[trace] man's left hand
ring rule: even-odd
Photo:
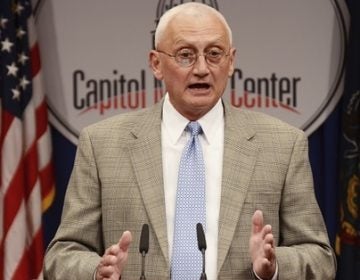
[[[272,233],[271,225],[264,225],[264,220],[262,211],[256,210],[252,218],[252,229],[251,236],[249,242],[249,249],[254,271],[260,278],[265,280],[270,279],[274,276],[276,269],[276,260],[274,244],[274,237]]]

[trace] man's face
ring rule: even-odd
[[[150,64],[157,79],[164,81],[166,88],[168,92],[170,101],[177,111],[190,120],[194,120],[198,119],[208,112],[216,103],[222,95],[225,89],[229,77],[233,72],[234,64],[235,49],[230,47],[230,43],[226,29],[221,21],[214,16],[210,15],[202,15],[196,18],[188,15],[182,15],[175,18],[170,22],[162,40],[159,43],[157,49],[172,55],[184,51],[186,55],[189,51],[194,52],[199,55],[193,65],[189,66],[183,66],[178,63],[174,57],[171,57],[161,52],[153,51],[150,54]],[[203,55],[211,50],[223,51],[225,55],[219,64],[209,64]]]

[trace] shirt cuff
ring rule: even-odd
[[[278,265],[276,261],[276,269],[274,274],[272,278],[270,279],[272,280],[276,280],[278,277]],[[253,271],[254,275],[257,280],[264,280],[258,276],[254,270]]]

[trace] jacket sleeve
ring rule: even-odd
[[[280,228],[279,245],[276,249],[276,254],[279,267],[279,279],[335,279],[336,265],[336,261],[335,256],[329,242],[324,222],[314,194],[312,173],[308,157],[308,144],[306,136],[301,132],[295,142],[285,181],[280,208],[280,218],[279,223]]]

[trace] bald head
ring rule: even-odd
[[[182,4],[172,8],[162,15],[157,26],[155,33],[155,48],[157,48],[159,44],[164,38],[165,32],[169,25],[172,21],[180,16],[180,17],[184,16],[193,17],[194,19],[198,19],[202,17],[207,17],[212,16],[219,20],[224,26],[227,32],[229,39],[230,44],[232,44],[232,32],[226,20],[221,13],[220,13],[215,9],[205,4],[194,2],[188,2],[183,4]]]

